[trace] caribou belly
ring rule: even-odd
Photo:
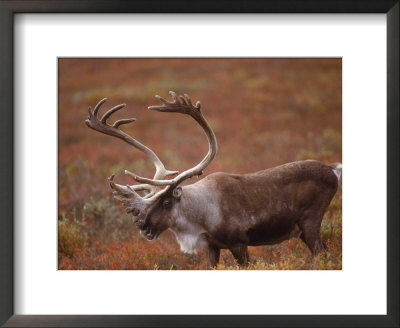
[[[259,222],[254,225],[248,230],[247,234],[249,241],[249,246],[267,245],[276,244],[288,239],[292,237],[296,237],[300,236],[301,231],[297,224],[292,217],[272,217],[268,220],[264,220]]]

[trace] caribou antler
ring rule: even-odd
[[[138,176],[129,172],[129,174],[136,182],[149,184],[155,186],[177,186],[182,182],[187,179],[194,176],[203,174],[203,170],[211,163],[217,152],[217,143],[215,135],[210,126],[201,113],[200,108],[201,106],[198,100],[194,106],[191,101],[191,100],[187,94],[177,97],[176,93],[172,91],[169,92],[173,99],[171,102],[157,95],[155,97],[160,100],[163,104],[158,106],[151,106],[147,109],[163,112],[175,112],[190,115],[196,120],[203,129],[207,137],[209,145],[209,150],[207,154],[201,162],[195,166],[183,172],[174,178],[169,180],[157,179],[149,179]]]
[[[159,198],[161,194],[165,193],[167,191],[162,190],[158,193],[152,192],[152,196],[146,195],[145,197],[141,197],[136,191],[142,189],[134,188],[134,187],[143,185],[130,186],[128,185],[124,186],[114,183],[114,173],[109,179],[110,186],[114,191],[114,198],[122,202],[125,206],[127,213],[131,213],[135,216],[139,215],[139,213],[145,213],[148,206],[152,204],[155,200]],[[142,188],[147,190],[147,187]]]
[[[180,172],[166,170],[163,164],[153,151],[119,129],[120,125],[127,124],[135,121],[135,118],[117,120],[113,125],[108,125],[107,120],[111,115],[125,106],[125,104],[118,105],[110,109],[99,119],[98,114],[99,108],[107,99],[102,99],[95,107],[93,112],[89,106],[88,113],[88,119],[84,122],[91,128],[95,130],[121,139],[145,153],[153,162],[156,168],[156,172],[153,179],[149,179],[135,175],[134,173],[125,170],[125,173],[141,184],[130,186],[128,185],[124,186],[114,183],[114,174],[109,179],[110,185],[114,192],[115,198],[119,200],[125,205],[127,212],[132,212],[135,216],[145,212],[149,205],[153,203],[172,188],[174,188],[174,196],[180,193],[179,187],[175,189],[181,182],[191,177],[202,174],[204,169],[208,166],[215,156],[217,151],[217,143],[216,138],[210,126],[201,114],[199,100],[194,106],[187,94],[178,98],[175,92],[170,91],[173,101],[168,101],[157,95],[156,96],[162,103],[162,105],[147,107],[151,110],[163,112],[175,112],[190,115],[197,121],[204,131],[207,137],[209,145],[209,150],[207,154],[201,162],[195,166],[183,172],[172,179],[166,181],[165,177],[177,174]],[[137,192],[143,190],[148,192],[145,196],[141,197]],[[163,190],[160,188],[166,186]]]
[[[126,106],[125,104],[118,105],[110,109],[99,119],[98,117],[98,113],[101,106],[107,99],[106,97],[98,102],[92,111],[91,107],[88,108],[88,117],[85,122],[87,126],[99,132],[119,138],[143,152],[151,159],[156,169],[156,172],[153,179],[164,179],[165,177],[179,173],[178,171],[172,171],[166,170],[163,164],[154,152],[150,149],[119,129],[119,126],[136,121],[136,118],[121,119],[116,121],[114,124],[110,125],[107,122],[111,115]],[[143,198],[150,198],[160,189],[148,184],[144,184],[129,186],[123,186],[113,183],[111,178],[110,183],[112,188],[120,194],[122,190],[130,195],[133,190],[137,196],[140,197],[135,191],[145,190],[149,193]],[[132,176],[131,172],[125,170],[126,175]]]

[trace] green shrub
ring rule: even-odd
[[[341,211],[337,211],[336,218],[332,219],[325,219],[322,221],[321,228],[321,235],[323,240],[333,239],[334,238],[339,238],[340,240],[342,233],[342,216]]]
[[[87,234],[76,221],[68,220],[64,215],[63,218],[58,221],[58,245],[59,255],[63,255],[72,258],[77,250],[84,248],[88,246],[88,236]]]
[[[101,242],[102,244],[117,241],[124,241],[130,238],[132,234],[137,234],[136,228],[130,215],[125,214],[116,204],[116,203],[109,198],[96,200],[91,198],[83,205],[82,216],[82,224],[90,236],[91,239],[95,239]]]

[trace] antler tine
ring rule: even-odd
[[[107,101],[107,98],[104,98],[98,102],[94,108],[93,113],[94,116],[97,116],[97,114],[102,104]]]
[[[140,199],[140,197],[136,192],[135,190],[131,189],[128,185],[124,186],[114,183],[113,179],[115,175],[113,174],[112,176],[108,178],[110,185],[110,187],[114,190],[113,192],[114,198],[122,202],[123,202],[123,204],[127,206],[131,203],[131,199]]]
[[[127,213],[137,213],[133,215],[136,215],[142,213],[146,210],[147,206],[153,203],[158,196],[153,189],[150,193],[143,197],[137,194],[136,190],[139,190],[138,185],[134,186],[130,186],[128,185],[124,186],[114,183],[113,179],[115,178],[113,174],[109,179],[110,186],[113,190],[114,198],[120,201],[125,205]],[[161,189],[161,193],[164,193],[165,191]],[[149,186],[153,188],[155,187]]]
[[[145,209],[147,205],[149,205],[168,191],[168,187],[158,191],[154,189],[154,186],[149,186],[153,188],[148,194],[142,197],[136,192],[142,188],[147,185],[140,185],[128,186],[130,185],[123,186],[119,184],[114,183],[113,179],[115,175],[114,174],[108,178],[111,187],[114,191],[113,193],[115,198],[120,201],[124,203],[125,206],[132,209]]]
[[[126,124],[128,124],[132,122],[136,121],[136,118],[131,118],[127,119],[121,119],[115,122],[112,126],[112,127],[117,128],[121,125]]]
[[[193,107],[190,97],[186,94],[184,94],[183,98],[181,95],[182,100],[184,100],[187,104],[188,105],[192,107]],[[196,104],[199,104],[200,106],[200,103],[198,100]]]
[[[112,114],[121,109],[125,107],[127,105],[125,104],[120,104],[110,109],[105,113],[101,119],[102,124],[103,123],[106,123],[106,121]],[[134,120],[136,120],[135,118]]]

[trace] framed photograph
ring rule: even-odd
[[[336,58],[182,58],[58,58],[58,65],[58,196],[58,270],[204,270],[210,268],[217,270],[342,270],[342,208],[341,204],[342,120],[342,59]],[[154,176],[168,184],[164,188],[143,183],[135,183],[135,174],[150,178]],[[93,103],[86,118],[82,116],[82,109]],[[303,176],[313,174],[313,186],[308,190],[309,179]],[[128,118],[129,113],[136,115],[137,119]],[[303,190],[305,194],[298,197],[298,190]],[[168,176],[163,172],[176,170]],[[111,113],[106,122],[101,119]],[[109,94],[107,101],[101,94]]]
[[[1,1],[1,77],[2,95],[1,220],[0,322],[5,326],[291,326],[398,326],[398,152],[399,5],[397,1],[311,2],[211,3],[149,2],[144,3],[97,1],[82,3],[63,1]]]

